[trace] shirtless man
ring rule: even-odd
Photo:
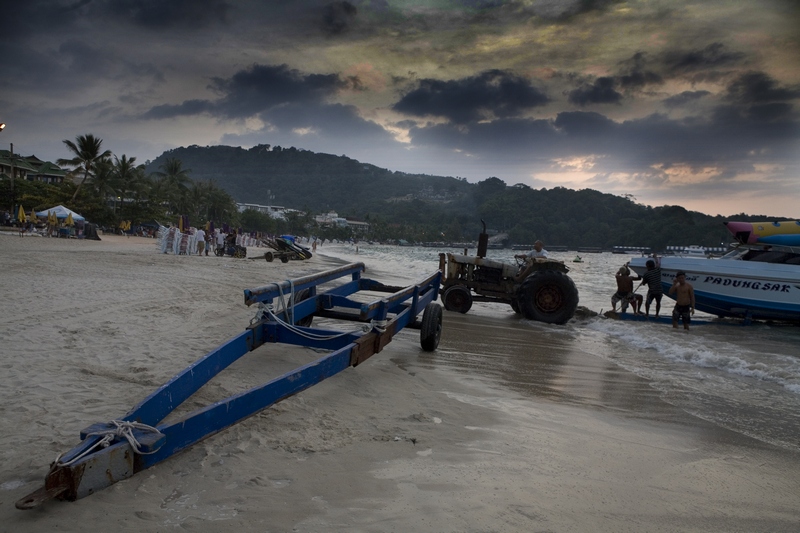
[[[617,291],[612,297],[612,303],[613,311],[616,312],[616,304],[621,301],[621,312],[625,312],[629,303],[631,304],[634,314],[641,314],[641,308],[642,296],[634,294],[633,282],[642,279],[632,277],[627,265],[620,268],[616,275]]]
[[[677,328],[679,318],[683,321],[684,329],[689,330],[690,317],[695,311],[695,299],[693,287],[690,283],[686,282],[686,277],[684,272],[678,271],[669,290],[669,295],[676,294],[676,303],[672,315],[672,320],[673,328]]]

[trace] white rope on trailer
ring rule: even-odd
[[[389,320],[372,320],[368,323],[364,323],[361,327],[350,331],[346,331],[339,334],[327,335],[316,334],[304,331],[295,326],[294,314],[295,298],[294,282],[290,279],[288,282],[290,286],[289,297],[290,305],[287,305],[286,299],[280,284],[275,284],[278,290],[278,298],[280,306],[280,312],[285,313],[289,320],[288,322],[280,318],[276,313],[272,304],[266,304],[260,301],[258,310],[255,316],[251,321],[251,325],[263,319],[265,314],[267,315],[274,321],[281,324],[291,331],[302,337],[312,340],[330,340],[357,333],[367,333],[373,330],[373,329],[379,333],[385,332]]]
[[[134,429],[163,435],[157,428],[146,424],[133,421],[112,420],[108,423],[115,427],[86,434],[87,438],[91,436],[103,436],[100,440],[80,454],[69,461],[65,462],[60,461],[63,454],[59,454],[54,463],[55,466],[69,466],[99,448],[105,448],[111,445],[115,439],[125,438],[131,446],[134,452],[141,455],[147,455],[155,453],[158,449],[148,452],[141,451],[141,445],[132,432]]]

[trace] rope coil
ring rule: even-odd
[[[163,435],[157,428],[146,424],[133,421],[112,420],[108,423],[114,427],[103,430],[87,433],[85,437],[98,436],[103,436],[100,440],[80,454],[69,461],[63,462],[60,460],[63,455],[63,453],[58,456],[54,462],[54,466],[68,466],[76,462],[95,450],[108,447],[116,440],[126,439],[131,446],[134,452],[141,455],[147,455],[155,453],[158,449],[147,452],[141,450],[141,445],[133,433],[133,429]]]
[[[294,314],[295,298],[294,282],[290,279],[288,282],[290,287],[288,304],[280,284],[275,284],[278,291],[278,311],[276,312],[275,306],[271,303],[260,302],[256,314],[250,322],[252,325],[268,317],[274,321],[281,324],[291,331],[302,337],[312,340],[330,340],[361,332],[366,334],[374,329],[379,333],[385,332],[389,320],[372,320],[356,329],[333,335],[324,335],[316,334],[301,330],[295,326]],[[288,322],[279,318],[278,313],[285,313],[288,318]]]

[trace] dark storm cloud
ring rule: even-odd
[[[644,53],[638,52],[630,59],[623,63],[623,71],[618,77],[618,82],[623,89],[638,89],[648,85],[660,84],[664,82],[661,75],[647,68],[647,59]]]
[[[710,95],[711,93],[705,90],[699,90],[697,91],[685,91],[663,100],[664,105],[670,108],[681,107]]]
[[[156,106],[144,114],[144,118],[165,118],[206,113],[227,118],[247,118],[281,105],[292,103],[312,103],[321,102],[351,82],[343,81],[337,74],[304,74],[285,65],[273,66],[255,65],[246,70],[241,71],[228,78],[213,78],[210,88],[222,95],[217,101],[191,100],[178,105],[166,105]]]
[[[744,53],[732,51],[728,51],[725,45],[719,42],[715,42],[701,49],[686,51],[671,51],[664,54],[664,62],[668,69],[674,73],[687,73],[712,69],[727,68],[735,66],[741,63],[746,58]]]
[[[24,39],[36,33],[65,27],[70,25],[76,20],[83,17],[86,10],[84,8],[92,3],[91,0],[63,1],[52,0],[28,0],[24,2],[16,2],[13,8],[9,6],[2,9],[2,30],[4,38],[13,39]]]
[[[754,120],[772,122],[780,120],[791,115],[793,111],[793,108],[791,104],[783,103],[767,103],[769,104],[753,105],[747,111],[747,116]]]
[[[63,42],[58,50],[62,58],[68,61],[68,70],[86,75],[103,75],[104,77],[116,71],[115,65],[116,63],[115,58],[110,57],[106,51],[92,46],[82,41],[73,39]]]
[[[800,89],[796,87],[791,88],[779,87],[775,80],[762,72],[749,72],[740,76],[730,84],[727,90],[726,98],[740,104],[757,104],[771,102],[783,102],[800,98]]]
[[[206,113],[213,113],[216,109],[215,105],[211,102],[206,100],[189,100],[177,105],[166,104],[153,107],[142,116],[142,118],[149,119],[163,119],[172,118],[180,116],[191,116]]]
[[[544,165],[556,158],[597,157],[596,172],[637,173],[684,164],[697,169],[714,167],[719,174],[715,179],[723,179],[752,171],[755,162],[796,161],[796,147],[800,139],[800,121],[797,116],[775,115],[775,110],[763,110],[763,117],[730,105],[718,108],[710,118],[693,117],[677,120],[658,114],[618,123],[601,114],[581,111],[559,113],[555,120],[510,119],[470,125],[465,127],[448,123],[411,129],[412,144],[471,154],[479,160],[507,164],[513,160],[524,167],[526,163]]]
[[[549,20],[566,20],[579,15],[595,11],[605,11],[611,5],[623,2],[625,0],[540,0],[533,4],[532,10],[534,14],[542,18]]]
[[[651,85],[660,85],[664,83],[664,78],[649,65],[653,62],[643,53],[638,51],[630,58],[620,63],[617,75],[599,77],[590,82],[585,82],[579,87],[569,92],[568,101],[573,104],[584,106],[595,104],[620,104],[624,93],[629,95]]]
[[[564,112],[559,113],[553,125],[570,137],[598,138],[616,134],[619,129],[619,125],[610,119],[599,113],[587,112]]]
[[[141,79],[145,78],[163,82],[163,74],[154,65],[146,63],[134,63],[105,48],[97,47],[83,41],[72,39],[61,44],[58,50],[60,59],[65,64],[64,75],[60,78],[65,87],[70,84],[78,84],[84,86],[88,83],[99,80],[110,79],[118,79],[131,76]]]
[[[319,102],[348,85],[335,74],[304,74],[285,65],[277,66],[255,65],[248,70],[239,72],[229,79],[214,78],[212,88],[225,95],[218,103],[219,111],[232,118],[243,118],[278,105],[293,102]]]
[[[331,139],[342,138],[342,132],[347,132],[346,138],[351,142],[355,139],[390,140],[391,136],[380,126],[374,123],[363,119],[358,115],[357,108],[339,104],[328,105],[320,104],[291,104],[274,108],[263,115],[264,120],[268,121],[271,127],[284,131],[289,131],[299,128],[307,128],[313,131],[316,137],[325,137]]]
[[[161,30],[176,27],[195,29],[202,29],[214,24],[227,22],[228,14],[231,8],[230,4],[222,0],[115,0],[108,3],[106,9],[137,24],[146,28]]]
[[[345,32],[355,19],[357,14],[357,8],[349,2],[343,1],[332,2],[324,6],[322,12],[322,27],[324,32],[330,35],[335,35]]]
[[[586,84],[570,92],[568,98],[569,102],[577,105],[584,106],[591,104],[618,104],[622,99],[622,94],[616,91],[617,81],[612,77],[599,77],[591,84]]]
[[[368,161],[379,153],[386,152],[390,157],[394,152],[397,144],[388,132],[378,125],[360,117],[355,107],[338,104],[290,104],[272,109],[261,116],[268,123],[263,130],[240,135],[229,134],[220,139],[224,144],[243,145],[253,145],[267,143],[275,145],[303,147],[304,149],[326,153],[341,154],[363,161]]]
[[[545,94],[531,84],[529,80],[501,70],[491,70],[472,77],[449,81],[425,79],[418,82],[418,87],[403,96],[392,108],[396,111],[417,117],[432,116],[444,117],[461,124],[486,118],[514,116],[528,109],[546,104],[549,100]]]

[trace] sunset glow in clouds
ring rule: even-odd
[[[561,186],[630,195],[647,205],[675,204],[711,214],[756,213],[800,218],[800,4],[795,1],[479,1],[308,1],[138,0],[67,2],[34,0],[6,11],[2,40],[3,76],[0,85],[0,120],[8,125],[0,140],[14,144],[15,152],[53,161],[67,155],[62,141],[89,132],[105,140],[102,147],[146,161],[175,146],[269,144],[343,155],[393,170],[464,177],[473,182],[496,176],[510,185],[522,182],[535,188]]]

